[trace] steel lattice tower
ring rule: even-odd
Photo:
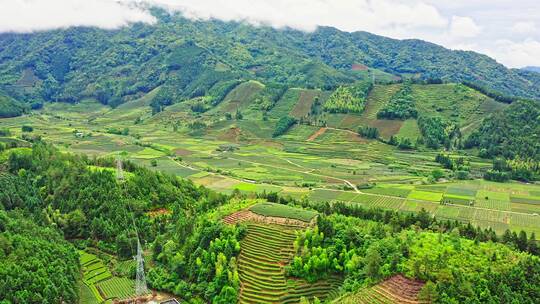
[[[136,296],[140,296],[145,295],[149,293],[146,283],[144,269],[144,263],[142,249],[139,239],[137,239],[137,250],[136,261],[137,265],[136,280],[135,290]]]
[[[123,171],[122,161],[120,157],[118,157],[116,163],[117,161],[117,167],[116,176],[118,180],[124,180],[124,176]]]

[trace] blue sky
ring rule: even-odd
[[[454,49],[472,50],[487,54],[509,67],[540,66],[540,0],[453,0],[449,1],[439,0],[90,0],[0,0],[0,32],[31,32],[82,25],[112,29],[138,22],[154,23],[154,19],[147,10],[148,5],[157,5],[173,11],[181,12],[190,18],[201,19],[216,18],[224,20],[242,20],[249,23],[270,25],[278,28],[287,26],[310,32],[320,25],[330,25],[346,31],[362,30],[399,39],[416,38],[427,40]]]

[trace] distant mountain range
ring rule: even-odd
[[[30,34],[0,34],[0,89],[13,98],[34,103],[48,100],[74,102],[90,96],[114,106],[141,95],[159,86],[166,85],[182,99],[203,94],[227,81],[254,79],[268,83],[277,83],[294,86],[330,89],[366,76],[365,66],[391,75],[458,82],[467,81],[508,95],[540,99],[540,75],[529,71],[506,68],[488,56],[468,51],[455,51],[420,40],[397,40],[362,32],[347,33],[327,26],[310,33],[290,29],[280,30],[267,27],[256,27],[242,23],[215,21],[194,21],[156,9],[155,14],[160,21],[154,25],[138,24],[112,31],[90,28],[74,28]]]
[[[535,72],[540,73],[540,67],[533,66],[529,66],[522,69],[522,70]]]

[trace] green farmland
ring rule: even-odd
[[[117,299],[126,299],[135,296],[135,290],[134,281],[130,279],[113,276],[108,266],[98,256],[80,250],[80,261],[82,268],[83,276],[81,286],[81,297],[80,302],[81,304],[104,303],[112,303],[112,300]]]

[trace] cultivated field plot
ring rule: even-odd
[[[109,279],[102,281],[96,284],[96,286],[102,293],[107,299],[122,299],[129,298],[135,296],[135,285],[134,281],[126,278],[113,277]]]
[[[341,284],[341,279],[336,277],[310,284],[302,280],[296,280],[285,276],[284,265],[288,264],[294,253],[293,245],[296,235],[294,229],[283,226],[278,226],[254,224],[248,224],[248,233],[241,243],[241,250],[238,260],[238,267],[241,284],[239,303],[298,303],[302,297],[312,301],[315,296],[324,301],[327,297],[335,295],[337,290]]]
[[[270,118],[277,119],[289,115],[289,114],[295,106],[299,100],[299,97],[303,94],[302,90],[298,89],[289,89],[276,104],[272,109],[269,114]]]
[[[428,303],[418,299],[418,295],[424,284],[423,282],[415,280],[409,279],[401,275],[396,275],[375,286],[361,290],[352,295],[347,296],[340,298],[333,302],[336,304],[378,304],[403,303],[409,304]]]
[[[452,183],[429,185],[416,185],[382,184],[370,189],[361,189],[362,194],[350,191],[316,189],[310,192],[310,200],[318,202],[331,202],[340,201],[360,205],[364,207],[374,207],[412,212],[418,212],[423,209],[433,214],[440,219],[458,220],[464,222],[472,222],[484,228],[490,227],[499,233],[503,233],[507,229],[540,233],[540,204],[535,203],[536,197],[530,194],[535,194],[539,185],[528,185],[516,183],[509,183],[501,184],[477,180]],[[511,197],[522,203],[511,202]],[[510,193],[520,194],[518,198]]]
[[[131,297],[135,295],[134,281],[130,279],[117,277],[113,276],[108,268],[100,258],[93,254],[88,253],[84,251],[80,251],[80,262],[83,274],[83,278],[81,284],[80,290],[81,298],[81,304],[92,303],[101,303],[106,300],[115,299],[123,299]],[[84,302],[82,302],[84,297]]]
[[[323,92],[319,90],[301,90],[299,95],[298,102],[294,106],[290,112],[290,116],[297,118],[303,117],[309,114],[313,104],[316,97],[322,102],[322,97]]]
[[[243,111],[248,108],[255,95],[264,88],[264,85],[258,82],[254,81],[248,81],[239,85],[230,92],[225,98],[216,108],[212,109],[212,111],[219,112],[224,112],[235,113],[238,109]]]
[[[391,120],[377,119],[377,113],[387,104],[390,99],[399,89],[401,85],[388,85],[390,86],[375,85],[367,99],[366,107],[361,117],[361,125],[365,125],[378,128],[382,137],[387,138],[398,133],[403,124],[403,121],[397,120]]]
[[[96,297],[93,292],[87,285],[82,282],[80,282],[79,287],[79,304],[100,304],[100,303]]]
[[[484,95],[461,84],[444,84],[442,85],[413,85],[413,97],[420,115],[437,115],[456,122],[461,126],[466,126],[482,119],[483,117],[508,105],[496,102]]]
[[[395,197],[383,196],[363,194],[359,194],[350,200],[351,203],[358,203],[364,206],[369,207],[379,208],[386,209],[398,209],[402,205],[405,200],[401,198]]]
[[[397,136],[401,138],[409,138],[412,140],[416,140],[420,135],[421,137],[420,131],[417,124],[417,121],[413,119],[405,120],[398,132]]]

